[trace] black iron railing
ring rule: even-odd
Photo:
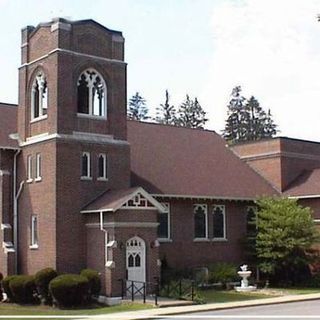
[[[182,299],[194,301],[195,293],[195,280],[181,279],[176,281],[172,281],[162,285],[161,288],[161,292],[164,296],[178,299]]]
[[[133,301],[138,297],[143,299],[143,303],[146,303],[146,299],[147,295],[154,297],[155,305],[158,305],[159,288],[159,284],[158,281],[154,282],[155,283],[149,282],[136,281],[124,279],[119,279],[120,282],[121,280],[122,292],[122,298],[126,297],[131,299],[131,301]]]

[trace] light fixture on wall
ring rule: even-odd
[[[159,243],[158,239],[155,240],[150,243],[150,247],[152,248],[156,248],[160,246],[160,241]]]

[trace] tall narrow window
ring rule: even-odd
[[[31,182],[33,181],[32,174],[32,157],[33,156],[29,155],[27,157],[27,182]]]
[[[78,100],[78,114],[85,114],[100,117],[106,117],[106,109],[107,105],[106,98],[106,86],[102,76],[92,69],[88,69],[81,74],[78,80],[77,94]]]
[[[194,207],[194,237],[197,239],[203,239],[207,238],[208,233],[207,230],[207,205],[203,204],[195,204]]]
[[[98,159],[98,180],[107,180],[108,178],[108,166],[107,155],[105,154],[99,154]]]
[[[213,238],[216,239],[226,239],[225,220],[225,206],[223,205],[215,205],[213,209]]]
[[[48,105],[48,91],[47,82],[45,77],[43,73],[39,72],[41,73],[38,73],[34,80],[32,87],[31,100],[31,120],[38,119],[45,117],[46,117],[47,113]]]
[[[30,239],[30,247],[33,248],[38,248],[38,219],[36,215],[32,215],[31,217],[31,221],[30,232],[31,230]]]
[[[246,224],[246,230],[248,235],[254,235],[256,232],[256,223],[255,219],[256,217],[257,207],[253,206],[249,206],[247,207]]]
[[[168,203],[162,203],[162,204],[167,210],[167,212],[159,212],[158,215],[158,224],[159,222],[158,229],[158,238],[161,240],[169,240],[170,238],[170,204]]]
[[[40,181],[42,180],[41,171],[41,155],[42,154],[38,153],[36,155],[36,176],[35,181]]]
[[[81,162],[81,178],[84,179],[91,179],[91,172],[90,157],[90,153],[88,152],[84,152],[82,153]]]

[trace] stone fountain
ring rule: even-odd
[[[248,270],[248,266],[247,265],[243,265],[239,267],[241,270],[237,272],[240,277],[242,278],[241,282],[241,286],[236,286],[235,289],[236,291],[241,292],[248,292],[253,291],[257,289],[256,286],[249,286],[248,283],[248,279],[250,276],[252,272]]]

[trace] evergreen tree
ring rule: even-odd
[[[268,111],[266,118],[265,127],[264,136],[267,137],[273,137],[277,132],[277,126],[274,122],[272,118],[271,112],[269,108]]]
[[[205,124],[208,120],[206,117],[206,112],[205,112],[196,98],[194,100],[190,99],[189,95],[186,95],[186,98],[184,102],[180,105],[175,122],[176,125],[191,128],[198,128],[203,129]]]
[[[252,95],[248,101],[247,99],[241,95],[241,87],[237,86],[232,90],[231,99],[228,105],[227,118],[225,128],[222,134],[225,139],[231,143],[235,143],[243,141],[253,141],[273,137],[277,132],[277,126],[274,122],[270,111],[269,109],[267,114],[260,105],[257,99]]]
[[[140,92],[136,92],[135,95],[132,96],[129,101],[129,107],[127,115],[128,119],[135,120],[140,120],[138,121],[150,119],[149,118],[148,113],[148,108],[146,105],[146,100],[138,93]]]
[[[155,120],[156,122],[164,124],[174,125],[176,122],[176,111],[174,106],[169,104],[170,97],[168,91],[169,90],[166,90],[165,95],[165,103],[159,105],[161,106],[156,108],[157,112],[157,114]]]
[[[222,134],[224,138],[228,141],[232,143],[243,140],[243,136],[245,136],[246,126],[246,120],[248,117],[246,110],[244,109],[244,105],[246,100],[241,94],[241,86],[236,86],[232,91],[231,95],[231,99],[227,107],[228,107],[226,124]]]

